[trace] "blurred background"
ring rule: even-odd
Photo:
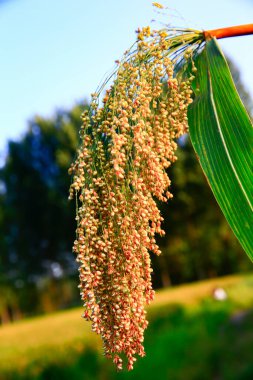
[[[174,197],[169,203],[161,206],[166,234],[159,242],[163,254],[159,257],[152,257],[154,288],[158,290],[154,306],[149,309],[150,325],[146,336],[147,357],[139,361],[134,372],[118,374],[102,356],[101,343],[90,332],[90,325],[80,320],[81,304],[78,289],[78,273],[72,246],[75,235],[75,204],[67,200],[70,181],[67,170],[74,157],[79,139],[80,115],[89,103],[89,94],[94,91],[105,73],[134,41],[137,27],[150,24],[157,28],[168,25],[207,29],[252,22],[253,4],[251,0],[202,2],[181,0],[162,3],[168,8],[154,11],[151,1],[118,1],[54,0],[6,0],[0,2],[0,44],[1,48],[0,95],[0,379],[74,379],[153,378],[159,369],[162,379],[253,379],[253,363],[249,354],[253,346],[253,269],[252,264],[233,235],[218,207],[202,173],[188,138],[179,141],[178,162],[169,171]],[[251,117],[253,110],[253,79],[251,73],[253,56],[252,35],[221,42],[239,93]]]

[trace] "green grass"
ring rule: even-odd
[[[82,308],[80,308],[26,320],[0,328],[0,379],[13,380],[28,380],[33,379],[40,380],[63,379],[84,380],[143,379],[147,380],[156,377],[160,379],[182,380],[229,379],[253,379],[253,362],[251,358],[253,350],[253,316],[251,310],[253,306],[253,275],[245,276],[231,276],[182,286],[157,292],[156,300],[149,309],[150,324],[145,335],[146,357],[137,361],[134,371],[129,372],[116,373],[110,362],[103,357],[100,338],[90,331],[90,324],[81,319]],[[228,300],[221,302],[213,300],[211,295],[214,287],[223,286],[228,292]]]

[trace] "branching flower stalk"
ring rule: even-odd
[[[118,64],[113,83],[107,91],[100,106],[99,97],[104,87],[103,85],[93,97],[89,111],[82,115],[83,124],[80,134],[82,143],[78,151],[78,155],[70,170],[73,175],[73,182],[70,189],[70,198],[76,197],[77,207],[76,218],[77,222],[76,239],[73,248],[80,266],[80,285],[81,295],[84,302],[84,318],[92,323],[92,330],[102,336],[105,356],[112,358],[118,369],[122,369],[124,358],[127,358],[127,368],[132,370],[136,355],[144,356],[145,352],[143,347],[144,331],[148,324],[146,317],[145,305],[150,303],[154,297],[151,281],[150,251],[159,256],[160,251],[156,243],[155,234],[165,235],[161,225],[163,220],[155,200],[166,201],[172,197],[169,190],[170,182],[166,170],[176,159],[175,152],[177,147],[176,140],[187,131],[187,108],[192,100],[191,82],[194,77],[191,73],[186,79],[174,73],[175,62],[180,67],[183,61],[191,59],[193,49],[199,46],[203,40],[203,33],[192,30],[169,30],[152,31],[147,27],[138,31],[137,42]]]

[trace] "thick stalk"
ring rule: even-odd
[[[209,39],[215,37],[218,39],[245,35],[253,34],[253,24],[244,24],[246,25],[241,25],[224,28],[217,29],[204,31],[204,35],[205,39]]]

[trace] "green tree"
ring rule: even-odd
[[[30,284],[45,276],[75,273],[77,279],[77,273],[73,255],[71,250],[75,234],[74,211],[76,203],[67,201],[70,178],[67,173],[70,164],[73,160],[78,143],[78,133],[81,123],[80,116],[84,107],[79,104],[69,111],[60,110],[51,118],[35,117],[29,124],[28,130],[20,141],[9,143],[6,161],[0,172],[0,282],[13,288],[23,286],[19,291],[25,309],[33,308],[36,303],[36,292]],[[153,281],[156,287],[231,273],[251,268],[251,264],[234,237],[218,207],[199,166],[188,138],[179,142],[178,163],[169,169],[169,174],[172,180],[174,198],[166,204],[161,205],[166,236],[158,241],[164,254],[158,258],[153,257],[154,276]],[[235,81],[248,106],[249,112],[252,108],[251,100],[241,82],[238,70],[232,69]],[[27,292],[29,292],[33,305],[27,305]],[[17,301],[13,296],[13,308]],[[8,292],[9,296],[16,293]],[[9,303],[12,298],[8,296]],[[2,305],[7,304],[2,300]]]
[[[72,261],[71,246],[73,240],[75,228],[73,221],[74,205],[67,200],[68,196],[69,179],[67,174],[67,170],[74,156],[78,141],[78,128],[80,124],[80,115],[83,107],[77,105],[70,112],[64,111],[58,111],[55,117],[48,119],[36,116],[29,124],[29,128],[20,142],[9,142],[7,160],[0,173],[0,177],[3,187],[1,202],[4,215],[4,222],[0,213],[0,224],[2,218],[2,226],[1,230],[5,236],[2,259],[2,270],[7,278],[19,278],[23,281],[36,280],[37,276],[43,276],[48,270],[55,269],[49,265],[56,262],[61,264],[61,268],[66,269]]]

